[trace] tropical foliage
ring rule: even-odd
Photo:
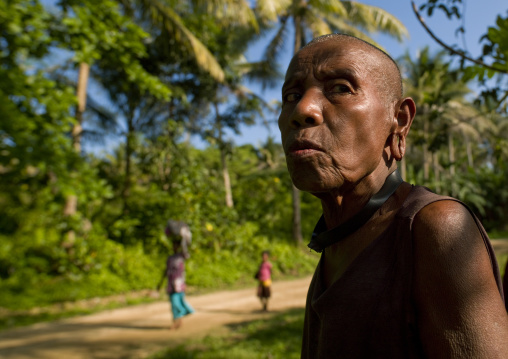
[[[497,16],[495,23],[489,26],[485,34],[481,37],[480,42],[483,46],[483,50],[481,54],[472,54],[468,51],[460,46],[453,44],[446,44],[426,26],[414,3],[412,3],[418,18],[427,31],[432,37],[435,40],[453,56],[457,57],[461,60],[461,64],[468,78],[476,78],[483,87],[483,90],[478,100],[495,106],[497,110],[506,114],[508,109],[508,16],[506,12]],[[420,5],[419,10],[426,11],[428,16],[432,16],[435,10],[444,12],[449,19],[462,19],[465,9],[465,1],[461,0],[427,0]],[[467,29],[462,21],[461,24],[457,29],[456,33],[465,33]],[[489,81],[493,79],[496,81]]]
[[[294,242],[294,217],[292,189],[280,144],[273,137],[258,145],[235,146],[226,133],[276,118],[275,107],[245,85],[256,81],[267,87],[280,83],[278,59],[284,40],[293,39],[291,53],[316,34],[338,30],[364,37],[374,31],[385,31],[398,38],[406,34],[397,19],[379,9],[348,1],[213,1],[74,1],[0,0],[0,293],[0,307],[21,308],[156,287],[170,247],[163,228],[168,218],[186,220],[194,233],[187,273],[190,286],[211,288],[251,282],[262,249],[271,249],[276,278],[311,273],[318,256]],[[459,197],[471,205],[491,230],[505,231],[507,188],[507,115],[501,97],[474,97],[469,88],[479,81],[475,71],[451,66],[448,56],[423,49],[418,57],[400,59],[408,90],[420,105],[405,166],[407,179]],[[321,212],[319,202],[307,194],[301,194],[301,232],[307,237]],[[249,62],[244,53],[264,34],[273,36],[259,62]],[[492,57],[501,63],[504,40],[502,33],[489,30]],[[190,136],[199,137],[205,145],[196,146]]]
[[[444,12],[449,19],[462,19],[465,9],[465,2],[461,0],[428,0],[421,3],[418,9],[413,5],[417,17],[430,35],[454,58],[458,58],[460,66],[451,73],[436,80],[435,92],[441,84],[448,82],[453,87],[474,86],[480,93],[476,96],[463,96],[458,98],[461,103],[445,100],[446,106],[450,108],[452,116],[442,116],[444,109],[442,105],[431,117],[440,117],[439,122],[447,124],[445,133],[440,130],[429,136],[437,147],[431,145],[427,149],[433,149],[432,156],[439,156],[439,148],[444,148],[444,142],[448,142],[447,157],[440,160],[435,157],[434,184],[430,186],[438,190],[443,187],[444,192],[457,196],[471,205],[478,212],[489,229],[503,229],[502,221],[506,214],[503,203],[507,200],[505,186],[500,184],[496,178],[506,176],[505,137],[506,118],[508,114],[508,62],[506,61],[508,52],[508,16],[506,12],[497,16],[495,23],[488,27],[480,40],[483,50],[481,54],[473,54],[458,45],[445,43],[426,26],[419,11],[425,12],[427,16],[432,16],[437,11]],[[439,62],[451,62],[442,53],[435,58]],[[464,33],[468,30],[461,21],[456,33]],[[428,179],[428,160],[424,160],[424,177]],[[447,169],[448,180],[442,183],[443,167]],[[422,55],[428,61],[428,51]],[[428,114],[423,122],[429,124]],[[455,153],[462,154],[462,158],[456,158]],[[460,171],[456,171],[457,165],[461,166]],[[455,86],[449,82],[456,81]],[[447,100],[447,94],[442,93]],[[455,149],[456,144],[461,147]]]

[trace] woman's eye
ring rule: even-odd
[[[285,103],[286,102],[293,102],[297,101],[301,98],[300,94],[296,93],[290,93],[286,95],[285,95],[283,99]]]

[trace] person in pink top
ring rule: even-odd
[[[269,260],[269,251],[262,251],[262,261],[258,270],[256,277],[258,279],[259,283],[257,290],[257,295],[260,299],[264,311],[268,311],[268,301],[271,295],[271,281],[272,265]]]

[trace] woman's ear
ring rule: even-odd
[[[398,161],[402,160],[406,149],[406,139],[416,112],[416,107],[412,98],[408,97],[400,100],[397,104],[395,110],[394,119],[395,125],[388,140],[392,157]]]

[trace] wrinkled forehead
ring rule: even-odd
[[[311,71],[318,76],[321,72],[348,71],[359,76],[363,73],[367,74],[375,70],[380,66],[381,62],[380,56],[371,49],[366,44],[348,41],[332,40],[319,42],[303,48],[294,56],[289,65],[286,74],[285,81],[291,80],[294,77],[300,77],[308,75]]]

